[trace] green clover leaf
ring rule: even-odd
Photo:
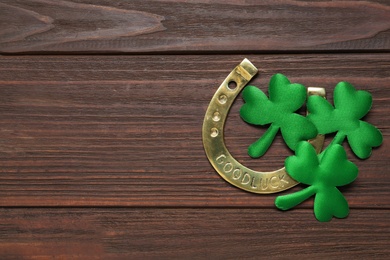
[[[315,194],[314,205],[314,213],[317,219],[322,222],[330,221],[333,216],[340,218],[345,218],[349,213],[349,209],[347,201],[337,187],[347,185],[356,179],[358,173],[358,169],[356,165],[348,160],[345,151],[341,145],[337,144],[332,144],[324,151],[322,155],[318,156],[313,146],[307,142],[301,142],[296,149],[296,155],[288,157],[285,162],[286,172],[297,181],[310,186],[300,191],[290,194],[282,196],[278,196],[275,201],[276,207],[282,210],[287,210],[299,204]]]
[[[304,103],[306,99],[306,88],[300,84],[292,84],[283,74],[276,74],[271,77],[269,85],[269,98],[259,89],[254,86],[247,86],[242,93],[245,104],[241,107],[240,112],[242,119],[248,123],[256,125],[265,125],[270,124],[268,129],[261,138],[249,146],[248,153],[251,157],[256,158],[262,156],[266,152],[280,129],[284,140],[290,149],[295,150],[299,142],[313,138],[317,135],[317,130],[314,124],[305,117],[295,113]]]
[[[334,107],[326,100],[318,96],[312,96],[308,98],[307,106],[310,113],[307,118],[315,124],[320,134],[325,134],[337,132],[334,143],[341,144],[346,136],[353,151],[359,158],[364,159],[368,158],[371,154],[372,148],[381,145],[383,138],[381,133],[377,128],[370,124],[361,120],[360,119],[368,113],[372,104],[372,97],[370,93],[366,91],[358,91],[350,84],[346,82],[339,82],[335,88],[334,93]]]

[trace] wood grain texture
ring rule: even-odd
[[[43,0],[28,0],[24,1],[0,0],[0,53],[40,52],[103,53],[125,52],[129,53],[150,52],[205,52],[226,51],[235,52],[242,51],[253,52],[308,51],[319,50],[388,51],[390,47],[390,7],[387,1],[299,1],[291,0],[269,1],[249,1],[229,0],[207,1],[203,0],[191,1],[157,1],[145,0],[127,1],[100,0],[96,1],[84,0],[65,1]]]
[[[22,0],[0,0],[0,55],[0,78],[0,259],[268,259],[272,258],[315,259],[388,259],[390,252],[390,140],[390,3],[386,0],[349,1],[269,0],[264,1],[238,0]],[[314,218],[311,199],[289,212],[278,211],[274,206],[275,194],[264,196],[247,193],[228,184],[212,168],[203,151],[201,131],[204,114],[212,96],[224,78],[246,56],[259,68],[259,74],[250,82],[266,91],[270,76],[280,71],[293,81],[309,86],[325,87],[331,102],[334,85],[343,80],[372,93],[374,101],[372,109],[364,119],[375,125],[383,132],[384,142],[367,161],[357,159],[345,143],[349,159],[358,165],[360,172],[356,182],[341,189],[349,202],[351,211],[347,219],[334,219],[327,223],[319,223]],[[254,161],[247,155],[246,148],[266,130],[243,123],[238,112],[243,102],[240,96],[232,107],[225,129],[225,140],[229,150],[242,164],[257,170],[273,170],[282,166],[286,157],[292,154],[279,136],[263,158]],[[82,55],[72,56],[67,54],[117,54],[113,55]],[[302,184],[283,194],[303,189]]]
[[[201,138],[201,130],[204,114],[212,95],[225,77],[244,57],[239,55],[219,56],[197,56],[151,55],[150,56],[5,56],[0,59],[0,180],[0,206],[131,206],[154,207],[272,207],[275,195],[261,196],[244,192],[223,181],[210,165],[204,153]],[[276,72],[283,73],[293,81],[309,86],[326,87],[329,99],[336,83],[343,80],[351,82],[356,88],[371,91],[374,101],[373,109],[364,119],[375,125],[384,133],[384,143],[380,148],[374,149],[372,157],[367,160],[359,160],[349,152],[349,158],[359,166],[360,173],[357,181],[342,189],[352,208],[390,208],[389,142],[390,128],[389,54],[343,55],[250,55],[246,56],[261,70],[259,74],[251,83],[266,91],[269,77]],[[279,137],[265,157],[257,160],[250,159],[246,153],[247,146],[257,139],[265,129],[253,127],[244,123],[237,113],[243,101],[239,97],[233,106],[226,125],[226,143],[231,153],[243,164],[258,170],[272,170],[283,166],[284,159],[291,154]],[[308,201],[301,207],[311,207],[312,202]]]
[[[390,252],[390,244],[389,235],[390,231],[389,210],[357,210],[346,220],[333,220],[328,223],[320,223],[313,220],[312,212],[308,210],[296,210],[284,213],[269,209],[96,209],[0,209],[0,258],[5,259],[49,259],[53,257],[64,259],[268,259],[272,258],[313,259],[339,259],[340,255],[345,259],[387,259]]]

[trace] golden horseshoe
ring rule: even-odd
[[[233,185],[246,191],[255,193],[266,194],[279,192],[290,188],[298,184],[298,183],[288,175],[284,168],[270,172],[261,172],[252,170],[244,166],[240,163],[230,154],[225,145],[224,140],[224,126],[228,113],[233,102],[243,88],[252,78],[259,71],[248,59],[244,59],[237,67],[233,69],[217,90],[212,99],[209,105],[205,115],[202,132],[203,143],[206,154],[211,164],[221,177]],[[309,141],[313,144],[318,154],[321,150],[324,142],[324,135],[320,135]],[[325,89],[321,88],[308,88],[308,95],[319,95],[325,97]],[[229,82],[235,82],[237,86],[233,89],[229,88]]]

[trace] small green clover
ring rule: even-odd
[[[340,218],[345,218],[349,213],[349,209],[348,204],[345,198],[335,186],[343,186],[350,183],[356,179],[358,173],[358,169],[356,165],[348,160],[345,151],[341,145],[333,144],[327,147],[322,156],[317,156],[315,149],[309,142],[301,142],[298,146],[295,156],[288,157],[285,162],[286,170],[290,176],[299,182],[306,184],[310,186],[300,191],[286,195],[277,197],[275,201],[276,207],[282,210],[287,210],[299,204],[315,194],[314,205],[314,213],[317,219],[322,222],[330,221],[333,216]]]
[[[247,86],[243,92],[243,97],[245,104],[241,107],[240,114],[243,120],[250,124],[259,125],[265,125],[270,124],[268,130],[254,143],[249,146],[248,153],[252,158],[257,158],[263,155],[268,149],[274,139],[276,134],[280,129],[284,140],[290,149],[295,150],[297,145],[301,141],[313,138],[317,135],[317,130],[314,124],[305,117],[295,113],[304,103],[306,99],[306,88],[300,84],[291,84],[287,77],[281,74],[276,74],[271,77],[269,85],[269,99],[261,90],[254,86]]]
[[[350,84],[346,82],[339,82],[335,88],[334,93],[334,108],[328,101],[321,97],[317,96],[312,96],[308,98],[307,106],[310,113],[307,117],[312,121],[317,128],[320,134],[325,134],[337,132],[336,136],[333,143],[341,144],[346,136],[353,151],[359,158],[364,159],[368,158],[371,154],[372,148],[381,145],[383,138],[381,132],[374,126],[360,119],[368,113],[372,104],[372,97],[370,93],[366,91],[358,91]]]

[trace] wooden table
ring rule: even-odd
[[[390,103],[390,3],[386,0],[346,1],[257,1],[221,0],[211,1],[81,0],[65,1],[43,0],[0,0],[0,129],[0,259],[266,259],[270,258],[347,259],[388,259],[390,252],[390,174],[389,169]],[[218,175],[207,160],[202,146],[201,131],[204,114],[213,94],[226,76],[244,58],[249,58],[260,70],[251,83],[266,91],[269,78],[276,73],[283,73],[294,82],[325,88],[331,101],[334,86],[340,81],[348,81],[357,88],[371,91],[374,100],[372,110],[364,119],[378,127],[384,135],[384,141],[368,160],[360,160],[352,154],[346,142],[348,157],[359,166],[359,177],[355,182],[341,189],[349,202],[352,211],[347,219],[334,219],[326,224],[316,221],[312,211],[313,200],[308,200],[292,211],[282,212],[274,207],[275,194],[257,195],[245,192],[230,185]],[[253,160],[246,153],[246,147],[266,130],[244,124],[237,113],[243,102],[239,97],[234,104],[227,120],[225,140],[230,152],[243,164],[258,170],[272,170],[282,166],[285,158],[291,154],[279,135],[270,151],[261,159]],[[302,184],[282,194],[303,189]]]

